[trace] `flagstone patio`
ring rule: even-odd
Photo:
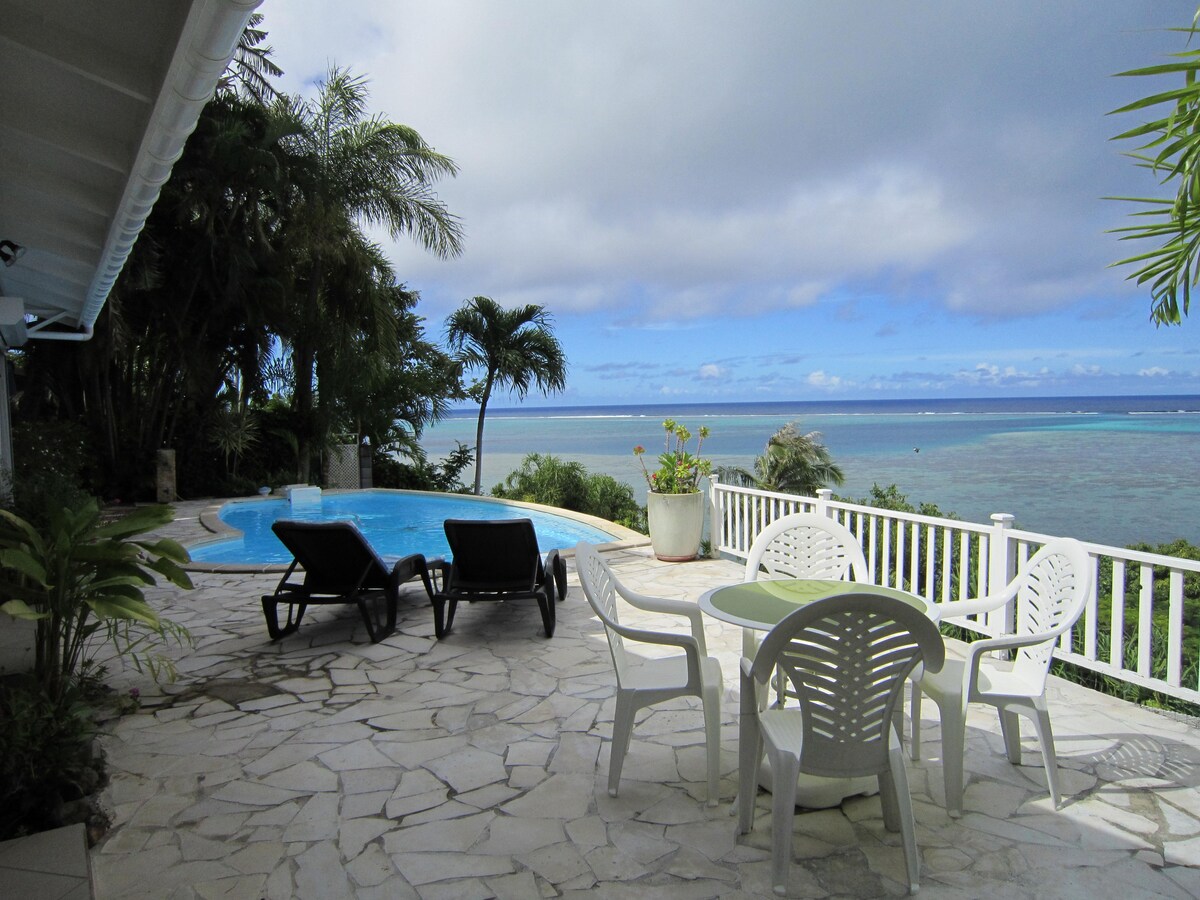
[[[736,783],[736,672],[741,630],[711,621],[708,640],[726,672],[721,806],[705,807],[703,727],[698,702],[678,701],[642,714],[634,734],[618,799],[605,792],[615,688],[605,636],[574,579],[553,639],[544,638],[536,606],[463,606],[446,641],[434,641],[432,611],[417,585],[405,587],[398,634],[372,646],[353,606],[311,609],[299,633],[274,644],[268,640],[257,597],[273,588],[277,574],[197,574],[195,592],[153,591],[167,616],[190,628],[196,645],[178,653],[179,681],[160,687],[132,671],[115,672],[114,683],[141,690],[143,710],[113,722],[104,743],[112,777],[104,795],[115,825],[91,855],[97,898],[448,898],[652,897],[693,899],[771,896],[769,797],[760,794],[755,832],[738,837],[730,809]],[[1200,731],[1192,721],[1153,712],[1054,679],[1050,693],[1066,796],[1062,810],[1050,807],[1034,743],[1026,742],[1025,766],[1013,767],[1004,759],[996,718],[981,707],[969,717],[965,815],[951,820],[942,806],[939,729],[927,722],[922,760],[909,768],[923,862],[921,894],[930,898],[1200,896]],[[837,809],[796,814],[791,891],[795,897],[878,897],[905,893],[900,837],[884,831],[878,798],[853,798]],[[665,565],[636,547],[610,556],[618,575],[643,593],[693,599],[710,586],[740,580],[741,566],[727,560]],[[198,536],[197,505],[182,504],[173,537]]]

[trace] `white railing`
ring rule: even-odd
[[[1012,515],[994,514],[986,525],[834,501],[828,489],[812,498],[724,485],[713,481],[710,536],[713,554],[745,558],[756,534],[771,520],[796,512],[817,512],[844,524],[861,540],[873,581],[916,592],[935,604],[978,596],[1002,588],[1036,549],[1054,536],[1014,529]],[[1084,614],[1074,628],[1062,637],[1055,657],[1110,678],[1194,703],[1200,703],[1200,667],[1197,663],[1200,623],[1194,622],[1185,630],[1185,579],[1200,579],[1200,561],[1085,543],[1093,562],[1092,589]],[[992,636],[1012,630],[1012,607],[978,620],[950,620],[954,624]]]

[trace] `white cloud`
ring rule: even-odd
[[[805,380],[808,385],[821,388],[837,388],[842,386],[842,379],[834,375],[830,375],[823,371],[818,370],[810,373]]]
[[[953,312],[994,318],[1035,313],[1121,289],[1121,274],[1103,267],[1118,251],[1099,231],[1122,222],[1123,209],[1097,199],[1146,182],[1106,140],[1121,124],[1100,114],[1117,105],[1111,73],[1145,61],[1153,27],[1177,23],[1154,2],[1107,4],[1084,42],[1078,28],[1098,18],[1091,3],[981,5],[929,0],[894,8],[694,2],[560,4],[544,0],[408,2],[359,2],[332,17],[318,0],[295,0],[266,10],[266,26],[294,91],[336,60],[372,77],[372,108],[414,127],[462,168],[439,192],[467,228],[466,255],[442,262],[404,240],[391,248],[400,274],[440,309],[478,292],[513,297],[515,303],[552,297],[561,311],[634,310],[644,319],[759,313],[812,302],[831,289],[881,283],[940,303]]]
[[[1137,373],[1139,377],[1157,378],[1171,375],[1171,371],[1160,366],[1154,366],[1141,369]]]
[[[701,365],[698,372],[699,378],[707,380],[722,379],[728,375],[728,369],[713,363]]]

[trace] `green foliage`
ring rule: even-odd
[[[161,618],[146,601],[143,590],[161,576],[177,586],[190,589],[192,584],[180,565],[188,560],[187,552],[173,540],[135,540],[138,535],[170,521],[174,512],[167,506],[142,507],[119,519],[103,523],[94,501],[75,509],[62,508],[49,512],[47,528],[40,530],[8,511],[0,510],[0,596],[7,597],[0,610],[14,617],[36,622],[34,674],[55,704],[68,695],[88,662],[88,652],[94,638],[105,637],[140,671],[147,668],[153,675],[174,674],[169,661],[149,648],[151,639],[171,636],[182,642],[187,631]]]
[[[227,473],[236,477],[239,461],[258,441],[259,437],[258,425],[252,410],[244,405],[240,407],[223,407],[215,411],[211,427],[211,438],[224,457]]]
[[[374,487],[457,493],[464,493],[469,490],[461,481],[462,472],[470,466],[473,460],[473,453],[470,447],[456,441],[456,448],[438,464],[430,463],[424,451],[417,447],[407,463],[401,462],[392,454],[377,447],[374,449],[372,467]]]
[[[608,475],[589,473],[580,462],[563,460],[556,456],[533,453],[525,457],[520,468],[507,476],[504,482],[493,488],[492,495],[499,498],[542,504],[589,514],[633,528],[644,525],[644,514],[634,497],[632,488]]]
[[[801,433],[795,422],[785,425],[771,436],[762,455],[755,458],[752,472],[740,467],[719,467],[718,472],[721,481],[738,486],[813,497],[817,491],[830,485],[841,485],[844,481],[844,473],[834,461],[828,449],[820,440],[820,432]]]
[[[93,741],[96,731],[92,710],[79,687],[73,684],[58,697],[52,697],[34,677],[10,676],[0,681],[0,841],[64,825],[63,804],[91,793],[97,788],[102,777],[102,763],[93,754]]]
[[[680,494],[693,493],[699,489],[700,478],[711,476],[713,469],[711,461],[700,458],[704,440],[711,434],[707,426],[699,428],[697,448],[694,456],[685,446],[693,435],[687,428],[671,419],[666,419],[662,426],[665,432],[665,448],[658,458],[659,469],[651,473],[642,458],[646,451],[642,445],[636,446],[633,451],[641,464],[650,492],[665,494]]]
[[[482,448],[486,410],[494,389],[507,389],[519,399],[523,399],[535,387],[545,395],[563,390],[566,384],[567,361],[561,345],[554,333],[552,316],[543,306],[530,304],[506,310],[488,296],[477,296],[467,301],[446,319],[447,341],[463,369],[482,369],[484,374],[484,382],[473,385],[467,392],[480,403],[476,432],[474,494],[481,492]]]
[[[1173,54],[1174,62],[1118,73],[1122,76],[1182,76],[1183,86],[1158,92],[1113,111],[1113,115],[1152,109],[1166,104],[1166,109],[1153,114],[1159,117],[1115,136],[1115,140],[1135,139],[1142,142],[1137,151],[1127,154],[1156,176],[1164,186],[1175,183],[1174,198],[1115,197],[1145,207],[1133,214],[1140,223],[1115,230],[1123,240],[1154,241],[1157,247],[1112,264],[1138,266],[1128,277],[1139,285],[1149,284],[1152,298],[1151,319],[1158,324],[1179,324],[1190,308],[1190,291],[1200,274],[1197,263],[1200,252],[1200,78],[1200,48]],[[1188,36],[1189,41],[1198,32],[1194,21],[1192,27],[1172,29]]]
[[[447,398],[459,395],[458,370],[444,353],[423,339],[421,321],[413,311],[417,296],[399,285],[384,252],[364,237],[365,228],[380,225],[394,236],[408,232],[438,255],[455,255],[461,246],[461,229],[432,191],[433,180],[455,172],[452,161],[433,150],[413,130],[367,113],[365,80],[334,69],[311,102],[275,96],[267,79],[276,74],[263,33],[252,25],[242,37],[229,77],[202,114],[95,326],[95,337],[87,343],[33,342],[16,355],[21,422],[83,422],[103,479],[92,487],[107,498],[141,499],[154,496],[154,456],[160,448],[175,448],[180,496],[245,493],[244,486],[308,480],[309,468],[334,431],[371,436],[373,443],[391,444],[387,432],[400,420],[413,432],[439,415]],[[290,411],[284,422],[270,413],[272,388]]]
[[[893,483],[885,488],[873,484],[868,497],[857,499],[838,497],[833,498],[844,502],[898,512],[954,520],[959,518],[956,514],[943,512],[936,504],[922,503],[916,507]],[[876,548],[876,565],[879,570],[871,574],[875,583],[894,583],[892,573],[882,571],[885,555],[893,567],[902,564],[899,553],[901,525],[876,520],[862,535],[864,554],[874,540]],[[947,549],[945,543],[939,542],[934,547],[934,561],[932,567],[920,566],[913,582],[911,568],[901,565],[901,585],[904,589],[925,595],[940,595],[943,587],[941,581]],[[949,548],[949,595],[958,597],[962,575],[961,545],[956,541],[951,541]],[[967,577],[969,586],[978,584],[978,561],[972,557],[967,560]],[[905,530],[906,547],[911,547],[911,530]],[[929,540],[927,532],[920,530],[922,539]],[[928,583],[931,574],[934,582]]]
[[[363,367],[364,359],[348,351],[356,345],[385,355],[394,344],[394,314],[399,299],[394,274],[381,248],[366,239],[364,227],[382,227],[394,239],[411,234],[427,249],[443,258],[459,255],[462,245],[462,227],[438,198],[432,184],[458,171],[452,160],[432,149],[415,130],[367,112],[369,95],[366,78],[333,66],[317,85],[317,95],[310,100],[294,97],[273,107],[274,112],[295,125],[281,143],[288,154],[291,189],[281,199],[284,207],[279,245],[288,258],[285,324],[279,335],[289,347],[299,452],[297,480],[307,482],[313,454],[322,447],[331,427],[334,410],[329,401],[350,383],[357,398],[377,385],[380,372]],[[368,377],[359,378],[355,367],[362,367]]]
[[[1153,585],[1151,666],[1155,674],[1165,678],[1166,671],[1170,580],[1166,567],[1151,567],[1151,576]],[[1195,671],[1200,663],[1200,574],[1188,572],[1183,577],[1182,665],[1185,670]],[[1124,577],[1123,611],[1123,643],[1126,665],[1136,669],[1136,650],[1139,628],[1143,572],[1141,565],[1126,565]],[[1097,590],[1099,620],[1110,627],[1099,629],[1106,646],[1097,649],[1103,659],[1108,657],[1107,635],[1111,629],[1113,597],[1113,560],[1103,559],[1099,568]],[[1130,550],[1200,561],[1200,548],[1181,539],[1170,543],[1154,546],[1144,543],[1130,545]],[[1184,674],[1184,684],[1196,684],[1196,677]]]
[[[36,422],[20,421],[13,425],[14,470],[12,488],[12,510],[37,524],[44,524],[46,510],[66,506],[77,506],[89,499],[93,459],[86,430],[75,422]]]

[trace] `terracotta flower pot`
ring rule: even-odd
[[[647,517],[652,547],[657,558],[663,561],[680,562],[695,559],[698,553],[703,528],[705,499],[704,492],[697,491],[689,494],[663,494],[651,492],[647,496]]]

